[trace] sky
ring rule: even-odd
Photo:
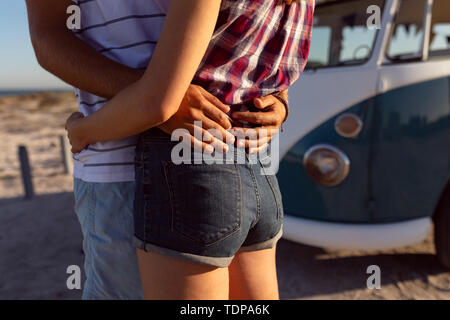
[[[25,0],[0,0],[0,84],[0,90],[52,89],[69,88],[67,85],[41,68],[36,61],[29,37],[26,11]]]
[[[53,89],[69,88],[69,86],[47,72],[39,66],[34,55],[29,36],[25,0],[0,0],[0,90]],[[344,41],[344,51],[342,54],[344,60],[353,57],[355,53],[355,48],[364,44],[371,46],[374,33],[366,30],[358,30],[354,29]],[[313,42],[310,57],[319,61],[325,59],[327,50],[324,46],[329,45],[326,33],[321,32],[317,29],[313,38]],[[400,36],[397,40],[397,46],[403,50],[408,46],[407,39],[414,40],[411,44],[418,43],[413,31],[410,37],[405,34]],[[444,38],[437,37],[434,42],[438,47],[445,46]],[[442,35],[450,35],[450,28],[447,24],[441,31]],[[363,56],[368,54],[368,51],[360,50],[356,52]]]

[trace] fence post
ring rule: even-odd
[[[18,152],[19,156],[22,177],[25,194],[25,199],[28,200],[33,198],[34,194],[34,190],[32,180],[31,171],[31,167],[29,161],[28,154],[27,150],[25,146],[19,146]]]
[[[68,140],[67,135],[63,134],[65,135],[60,135],[61,152],[64,169],[64,173],[67,174],[73,174],[73,161],[71,149],[70,144]]]

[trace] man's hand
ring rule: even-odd
[[[273,134],[278,131],[286,116],[286,108],[279,100],[272,95],[254,99],[254,105],[262,112],[236,112],[232,115],[234,119],[245,121],[261,126],[253,129],[252,134],[249,134],[249,130],[245,128],[231,128],[231,123],[226,114],[231,108],[225,105],[218,99],[201,87],[196,85],[190,85],[177,112],[173,117],[158,127],[167,133],[171,134],[174,130],[182,128],[186,129],[190,132],[190,137],[185,137],[195,149],[211,153],[216,148],[227,152],[227,145],[224,141],[231,143],[235,141],[234,134],[238,137],[245,137],[248,139],[240,139],[238,147],[245,147],[251,153],[257,153],[265,149],[270,141]],[[194,129],[201,130],[204,140],[200,141],[194,137]],[[215,137],[211,137],[206,130],[215,129],[218,133]],[[202,128],[199,128],[194,125],[194,121],[202,121]],[[287,100],[287,90],[281,93]]]
[[[211,153],[215,149],[221,149],[226,152],[228,147],[224,141],[232,144],[235,139],[234,134],[238,137],[246,137],[246,139],[240,139],[238,147],[246,147],[250,153],[257,153],[265,149],[270,141],[273,134],[278,131],[287,114],[284,106],[278,99],[271,95],[254,99],[254,105],[262,112],[236,112],[232,115],[234,119],[250,122],[261,126],[253,129],[253,137],[246,128],[233,128],[227,114],[230,108],[200,86],[190,85],[177,112],[167,121],[158,127],[170,135],[175,129],[187,129],[191,135],[185,139],[190,140],[190,144],[196,149]],[[75,112],[66,120],[66,128],[73,153],[81,152],[88,144],[84,139],[82,132],[78,131],[80,121],[84,118],[83,114]],[[194,137],[194,130],[200,130],[205,141],[200,141]],[[211,136],[206,130],[214,129],[217,133],[215,137]],[[202,128],[195,127],[194,121],[201,121]]]
[[[253,112],[249,111],[239,112],[235,112],[231,115],[233,119],[244,121],[261,126],[250,130],[247,128],[233,128],[234,132],[237,137],[243,137],[247,138],[238,140],[238,147],[246,147],[249,151],[249,153],[257,153],[265,149],[270,141],[273,135],[277,133],[279,130],[286,117],[287,112],[286,108],[282,102],[272,95],[269,95],[254,99],[254,106],[263,112]],[[282,92],[283,97],[287,100],[287,91]]]
[[[197,150],[202,150],[211,153],[213,146],[226,152],[228,147],[224,142],[233,143],[235,138],[231,133],[227,131],[231,128],[231,123],[226,113],[230,111],[230,107],[224,104],[218,99],[200,86],[191,84],[188,89],[177,112],[166,122],[158,127],[167,133],[171,134],[174,130],[182,128],[189,130],[190,136],[185,138],[190,140],[190,144]],[[209,141],[200,141],[194,137],[194,129],[202,131],[202,138],[206,136],[212,139]],[[216,129],[217,135],[213,137],[205,130]],[[194,127],[194,121],[201,121],[203,128]]]
[[[84,141],[83,140],[82,136],[78,130],[77,124],[84,118],[83,114],[79,112],[74,112],[66,121],[65,129],[67,130],[70,143],[72,147],[71,151],[75,154],[80,152],[85,148],[87,147],[88,143]]]

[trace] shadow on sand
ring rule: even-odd
[[[68,192],[36,196],[33,200],[25,201],[20,198],[0,199],[0,299],[80,299],[81,290],[68,290],[66,286],[67,275],[66,270],[69,265],[79,265],[82,270],[83,257],[81,249],[82,239],[80,227],[73,209],[73,194]],[[373,264],[380,265],[382,272],[382,286],[408,280],[422,279],[426,282],[427,276],[449,272],[439,265],[435,256],[426,250],[420,253],[390,252],[372,255],[362,252],[339,255],[331,255],[321,249],[297,244],[281,239],[278,248],[277,260],[281,299],[295,299],[331,295],[355,289],[365,290],[367,277],[366,267]]]
[[[80,227],[73,209],[73,194],[68,192],[54,194],[38,195],[31,200],[26,201],[21,198],[0,199],[0,299],[79,299],[81,295],[81,290],[68,290],[66,285],[67,275],[66,270],[69,265],[75,265],[82,266],[82,237]]]
[[[277,266],[281,299],[298,299],[335,294],[351,290],[367,290],[366,283],[369,276],[366,272],[368,265],[378,265],[381,270],[381,285],[382,289],[388,285],[409,280],[423,280],[426,284],[428,276],[448,273],[448,270],[441,266],[433,253],[407,253],[400,249],[395,252],[390,252],[370,255],[364,252],[349,252],[349,256],[333,257],[328,257],[327,252],[322,249],[298,244],[285,240],[280,240],[277,251]],[[450,287],[444,291],[450,293]]]

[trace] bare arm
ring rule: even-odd
[[[68,128],[70,132],[78,136],[78,140],[88,144],[94,142],[111,140],[121,138],[142,132],[151,127],[159,125],[172,117],[178,109],[185,93],[188,88],[205,53],[215,27],[220,7],[221,0],[176,0],[171,3],[163,30],[150,63],[143,77],[135,83],[122,91],[97,112],[83,119],[72,123],[74,127]]]
[[[74,3],[69,0],[26,0],[28,15],[30,35],[38,62],[44,69],[71,85],[80,89],[105,98],[110,99],[124,89],[138,80],[144,75],[144,71],[133,69],[112,60],[98,52],[77,37],[66,26],[67,8]],[[193,121],[201,121],[205,123],[206,129],[213,128],[223,132],[231,126],[225,114],[230,109],[203,89],[191,84],[180,107],[180,115],[164,123],[164,129],[185,128],[193,133]],[[206,143],[201,142],[192,137],[193,143],[202,145],[203,148],[208,147]]]
[[[46,70],[68,83],[78,88],[109,99],[130,84],[141,78],[144,72],[127,67],[106,57],[79,39],[66,27],[67,8],[74,3],[69,0],[26,0],[31,40],[39,63]]]
[[[43,68],[70,84],[83,90],[110,99],[125,88],[140,79],[145,72],[129,68],[106,57],[95,50],[76,37],[66,26],[67,15],[66,8],[74,3],[69,0],[26,0],[28,12],[31,39],[35,50],[38,61]],[[226,134],[225,130],[231,126],[226,118],[225,114],[229,109],[203,89],[191,84],[185,95],[176,116],[165,122],[161,127],[168,133],[177,128],[186,128],[193,134],[193,121],[201,121],[205,129],[214,128]],[[263,112],[255,123],[268,126],[274,126],[273,118],[275,114],[278,118],[276,124],[277,128],[284,118],[284,107],[276,100],[266,99],[264,105],[268,106],[274,102],[273,112]],[[191,137],[194,144],[200,144],[205,148],[207,143],[196,141]],[[241,120],[255,121],[251,114],[247,120],[244,116]]]

